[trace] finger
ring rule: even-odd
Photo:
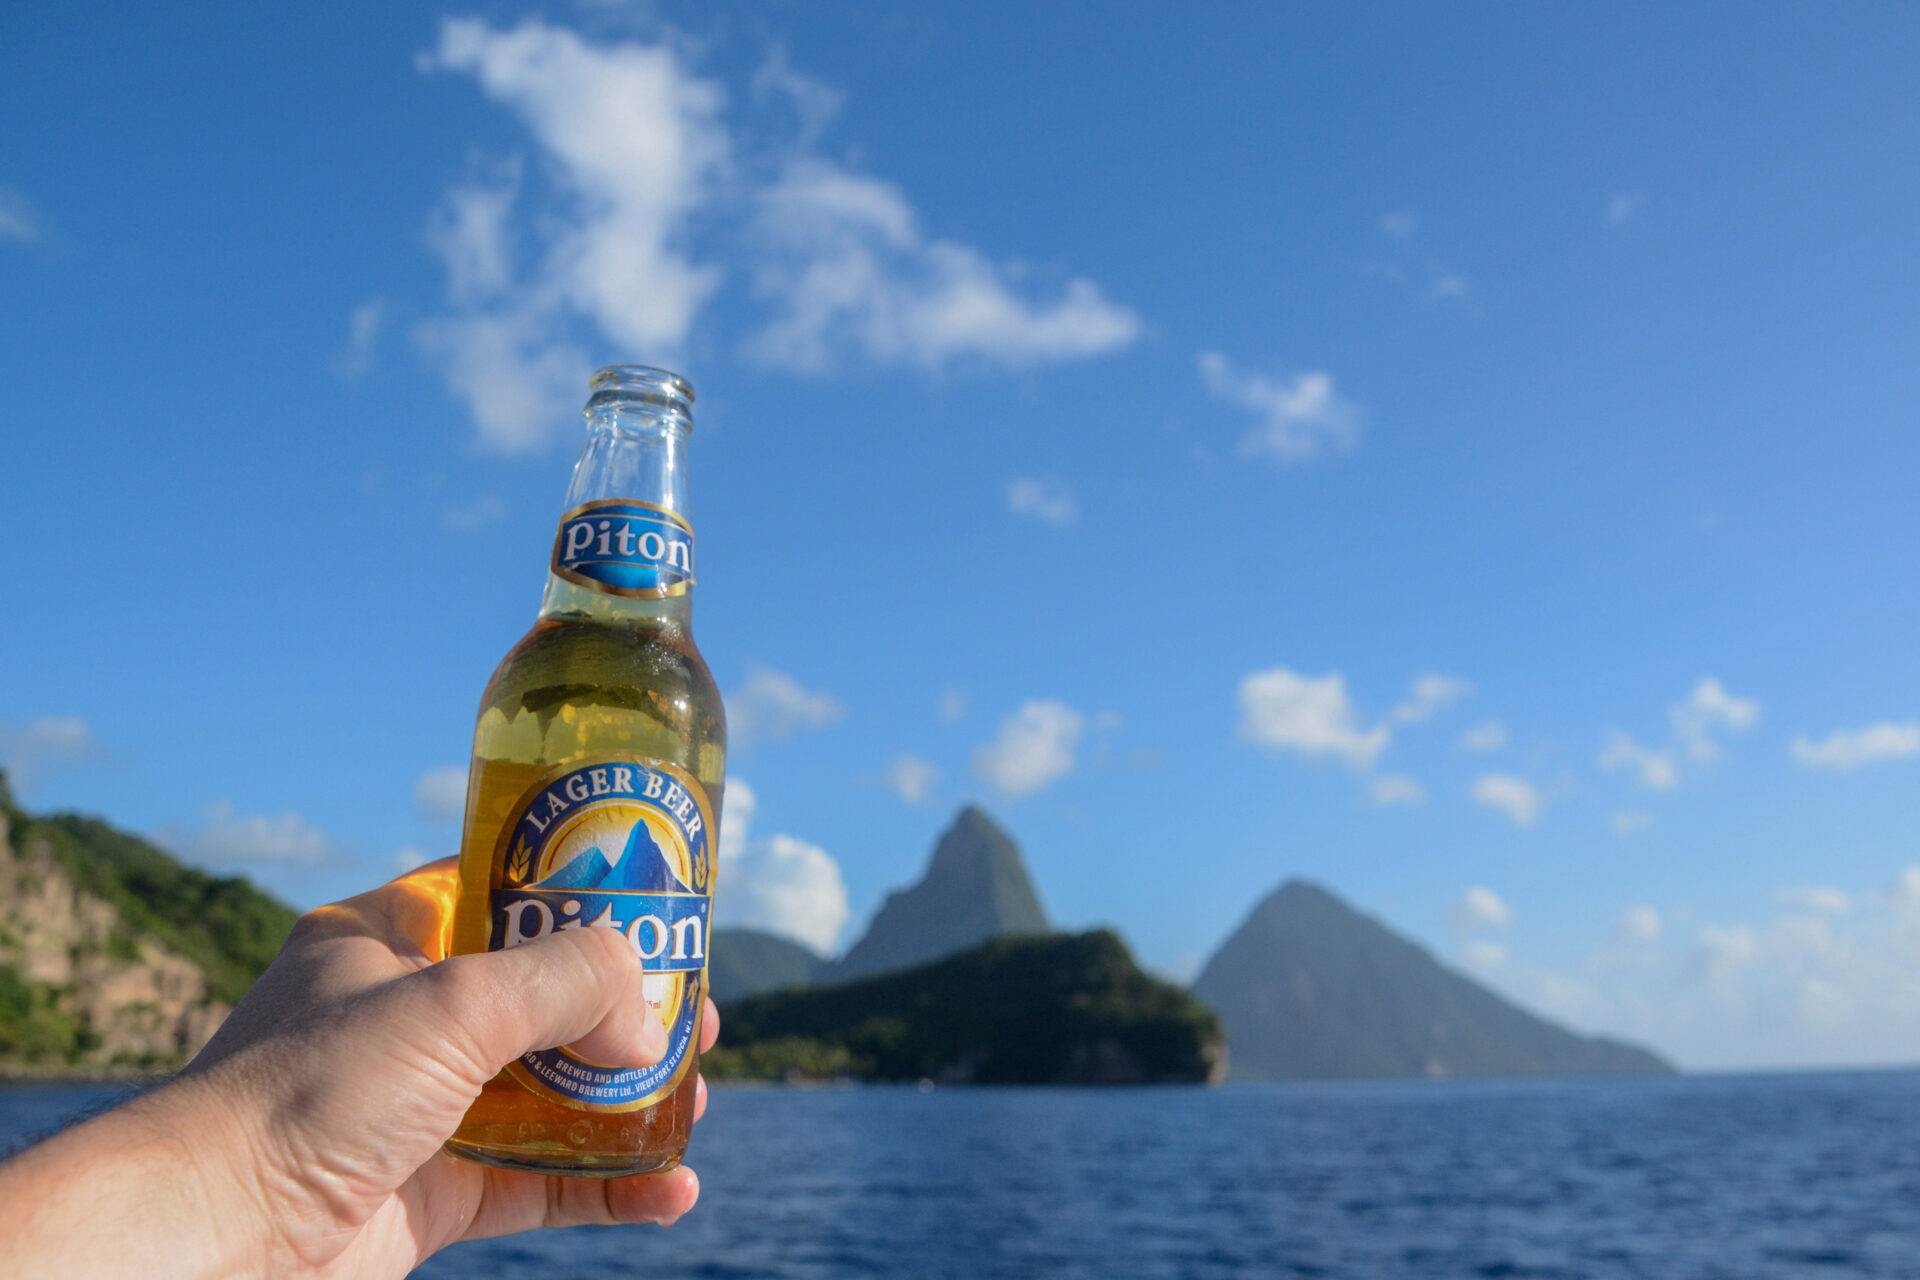
[[[461,1239],[480,1239],[541,1228],[628,1223],[671,1224],[696,1204],[700,1183],[692,1170],[682,1166],[661,1173],[621,1179],[554,1178],[487,1169],[479,1205]]]
[[[704,1053],[712,1049],[717,1041],[720,1029],[720,1016],[717,1006],[710,997],[704,1000],[700,1042],[700,1052]]]
[[[587,928],[565,931],[512,949],[452,957],[391,985],[405,1006],[401,1014],[424,1032],[421,1041],[448,1047],[449,1064],[476,1089],[506,1064],[533,1050],[568,1045],[588,1060],[613,1066],[638,1068],[659,1061],[666,1049],[666,1031],[644,998],[642,962],[616,930]]]
[[[693,1119],[696,1124],[703,1116],[707,1106],[708,1094],[706,1083],[703,1075],[696,1075],[696,1082],[695,1099],[693,1109]]]

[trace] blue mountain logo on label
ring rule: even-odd
[[[671,510],[638,500],[614,499],[586,503],[567,512],[559,524],[551,560],[551,571],[572,583],[613,594],[637,597],[659,597],[683,594],[693,583],[693,534],[690,524]]]
[[[642,961],[644,997],[668,1030],[668,1052],[656,1066],[644,1069],[614,1068],[586,1061],[561,1048],[531,1052],[507,1068],[524,1086],[550,1099],[577,1109],[623,1111],[652,1105],[680,1083],[691,1057],[704,997],[710,923],[713,834],[711,808],[699,783],[674,765],[608,759],[565,768],[532,788],[517,805],[498,852],[499,882],[490,895],[489,950],[509,949],[568,929],[605,928],[619,932]]]

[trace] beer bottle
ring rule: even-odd
[[[608,928],[620,931],[643,961],[645,998],[669,1030],[667,1054],[644,1071],[609,1067],[557,1048],[528,1053],[486,1085],[447,1145],[453,1152],[497,1167],[554,1174],[615,1177],[670,1168],[684,1153],[692,1123],[724,769],[725,729],[721,697],[690,633],[694,536],[687,515],[685,450],[694,392],[685,379],[664,370],[632,365],[604,368],[591,379],[585,444],[575,466],[553,547],[543,603],[534,626],[502,660],[482,696],[471,761],[452,942],[454,954],[509,948],[569,928]]]

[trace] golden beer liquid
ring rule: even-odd
[[[484,693],[475,736],[452,941],[454,955],[487,950],[491,890],[501,882],[495,860],[503,827],[536,781],[565,766],[609,759],[676,765],[703,785],[718,824],[723,796],[725,732],[720,696],[687,628],[688,597],[628,601],[555,581],[541,619],[503,660]],[[537,1172],[613,1177],[665,1170],[681,1162],[691,1132],[698,1067],[698,1019],[687,1063],[672,1091],[648,1107],[626,1111],[576,1109],[535,1093],[504,1071],[486,1085],[447,1145],[458,1153],[497,1167]],[[711,859],[717,850],[717,824],[707,845]]]

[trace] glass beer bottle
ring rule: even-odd
[[[668,1053],[656,1067],[638,1071],[595,1064],[561,1047],[527,1054],[487,1084],[448,1143],[450,1151],[497,1167],[547,1173],[614,1177],[669,1168],[682,1159],[692,1123],[724,769],[725,729],[721,698],[690,633],[694,538],[687,516],[685,446],[692,424],[693,388],[676,374],[641,366],[614,366],[594,375],[585,412],[587,429],[552,550],[543,603],[534,627],[504,658],[483,693],[472,754],[452,940],[454,954],[508,948],[568,928],[619,929],[645,964],[645,998],[668,1028]]]

